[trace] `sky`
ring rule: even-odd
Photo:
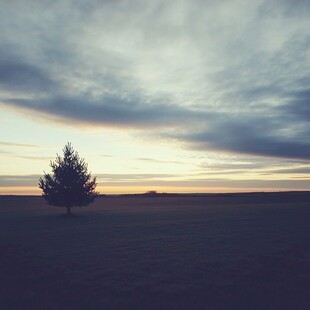
[[[38,179],[44,172],[51,172],[50,163],[69,141],[86,161],[93,176],[97,176],[98,190],[102,193],[139,193],[151,190],[162,192],[198,192],[202,193],[299,190],[310,190],[310,0],[221,0],[147,0],[96,0],[92,1],[74,0],[1,0],[0,8],[0,194],[39,194]]]

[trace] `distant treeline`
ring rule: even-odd
[[[257,192],[235,193],[165,193],[161,193],[154,191],[149,191],[149,192],[137,194],[100,194],[97,198],[137,198],[168,197],[181,197],[188,198],[192,197],[211,198],[229,198],[233,200],[244,201],[246,202],[248,200],[260,202],[302,202],[310,202],[310,191],[294,191],[272,192]],[[43,197],[39,195],[0,195],[0,200],[7,199],[39,199]]]

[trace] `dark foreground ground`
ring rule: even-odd
[[[41,198],[29,197],[0,197],[0,309],[58,309],[217,309],[273,309],[310,309],[310,195],[306,193],[261,194],[195,197],[172,196],[168,197],[102,197],[89,207],[73,210],[76,215],[71,218],[64,216],[64,210],[47,206]]]

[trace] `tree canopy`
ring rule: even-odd
[[[70,207],[79,207],[87,205],[92,202],[100,194],[95,191],[96,185],[96,177],[92,178],[84,159],[80,159],[78,152],[74,151],[74,150],[70,143],[68,143],[63,149],[63,157],[59,156],[58,153],[55,161],[51,161],[50,165],[52,169],[52,174],[46,174],[44,171],[44,176],[39,179],[39,188],[43,189],[42,195],[50,205],[67,208],[67,213],[70,214]]]

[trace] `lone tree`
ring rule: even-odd
[[[39,187],[43,191],[42,195],[49,204],[58,207],[66,207],[68,216],[71,213],[71,208],[84,206],[94,201],[94,199],[100,194],[95,191],[96,185],[96,177],[92,178],[90,173],[87,170],[87,165],[84,160],[79,157],[78,152],[74,151],[70,143],[68,143],[63,149],[64,154],[63,158],[57,154],[55,162],[51,161],[50,165],[52,169],[53,174],[46,174],[44,171],[44,176],[39,179]]]

